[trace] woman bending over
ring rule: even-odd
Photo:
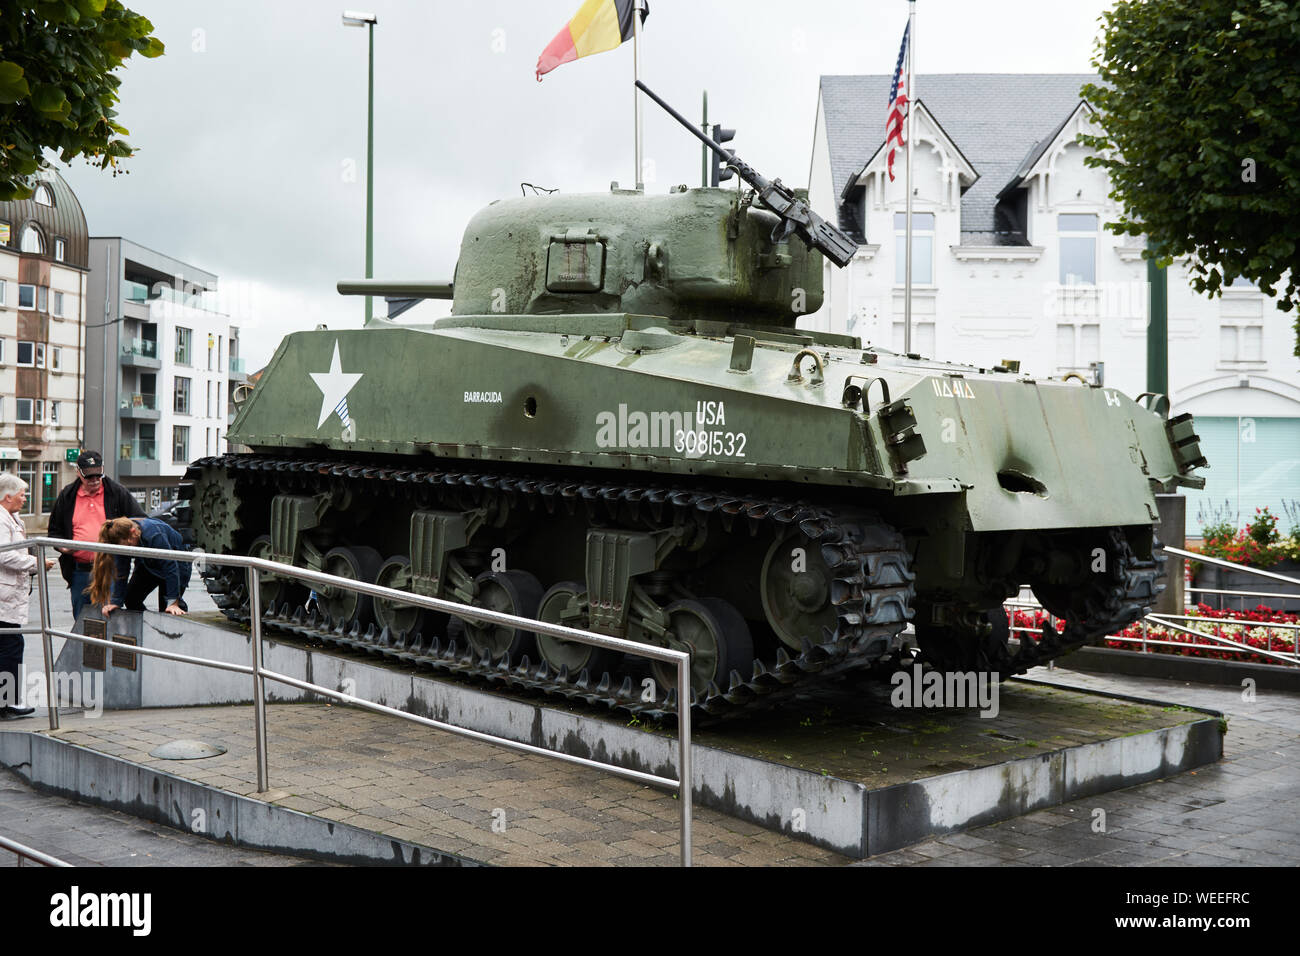
[[[93,602],[101,605],[104,616],[121,607],[131,610],[144,610],[144,600],[155,588],[161,588],[166,603],[165,612],[174,615],[184,615],[188,609],[182,597],[192,575],[190,562],[153,558],[134,558],[101,553],[96,555],[91,576],[90,595]],[[162,521],[148,518],[117,518],[105,522],[100,529],[99,541],[103,543],[180,551],[185,550],[180,534]],[[132,574],[132,560],[136,567]]]

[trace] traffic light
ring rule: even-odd
[[[716,153],[710,151],[712,160],[711,185],[715,187],[735,176],[735,170],[729,167],[725,167]],[[720,144],[724,144],[731,141],[735,137],[736,130],[723,127],[715,123],[712,127],[711,135],[714,141]],[[734,156],[735,150],[727,150],[729,155]]]

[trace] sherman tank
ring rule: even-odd
[[[1191,470],[1204,464],[1189,415],[1169,419],[1163,396],[1127,397],[1114,389],[896,353],[850,336],[800,330],[797,320],[821,306],[824,259],[846,265],[855,244],[808,208],[805,194],[768,180],[726,152],[751,191],[677,187],[659,195],[616,187],[602,195],[543,195],[493,202],[467,224],[453,282],[340,282],[341,292],[452,298],[451,316],[424,324],[375,319],[364,327],[289,334],[251,392],[241,397],[228,440],[250,451],[194,461],[186,477],[198,546],[213,553],[249,554],[420,594],[691,652],[693,706],[711,715],[782,700],[831,677],[887,669],[909,655],[912,633],[922,661],[941,669],[1017,674],[1136,621],[1162,589],[1155,493],[1204,484]],[[598,649],[338,591],[315,594],[268,574],[261,582],[268,623],[280,631],[441,671],[654,715],[680,707],[672,673]],[[1011,642],[1000,606],[1026,584],[1065,629]],[[208,570],[208,589],[230,619],[248,620],[243,573]]]

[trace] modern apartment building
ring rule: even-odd
[[[1014,358],[1031,375],[1079,374],[1134,395],[1145,391],[1148,284],[1141,239],[1113,235],[1103,224],[1119,217],[1106,172],[1085,163],[1091,152],[1079,135],[1095,129],[1094,113],[1079,91],[1090,75],[952,74],[917,77],[914,120],[912,352],[985,366]],[[1187,491],[1189,533],[1216,509],[1230,520],[1249,520],[1258,506],[1275,512],[1300,499],[1300,364],[1293,352],[1292,316],[1250,284],[1239,281],[1212,300],[1189,289],[1186,262],[1176,262],[1168,271],[1168,367],[1172,413],[1193,412],[1210,467],[1204,492]],[[809,183],[811,204],[862,243],[846,270],[827,266],[825,303],[802,326],[855,335],[878,346],[903,351],[905,220],[904,153],[896,152],[891,181],[884,141],[890,75],[821,77]]]
[[[84,427],[81,373],[84,365],[85,295],[88,282],[88,232],[85,216],[74,192],[55,170],[40,173],[31,199],[0,203],[0,470],[17,472],[30,486],[24,519],[30,530],[44,528],[60,488],[75,477],[75,462]]]
[[[91,277],[86,291],[91,331],[87,343],[87,444],[104,452],[106,471],[133,492],[147,510],[174,499],[188,461],[225,451],[229,388],[245,379],[238,351],[238,329],[216,308],[218,276],[120,237],[90,238]]]

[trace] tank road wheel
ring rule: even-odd
[[[387,627],[391,634],[403,633],[408,635],[433,629],[440,635],[444,633],[447,615],[425,610],[419,607],[385,599],[373,598],[373,612],[376,623],[381,628]],[[375,583],[381,586],[411,592],[410,560],[406,555],[390,557],[383,565],[376,576]]]
[[[761,578],[761,599],[768,621],[782,642],[793,650],[801,650],[803,637],[816,644],[823,642],[823,629],[836,630],[837,612],[830,599],[832,575],[821,554],[821,549],[797,531],[777,539],[769,549],[763,564]]]
[[[477,594],[472,604],[476,607],[529,618],[535,618],[543,591],[540,582],[531,573],[516,570],[503,572],[484,572],[475,579]],[[494,662],[508,652],[514,661],[535,648],[532,632],[524,629],[465,620],[464,625],[466,636],[477,657],[487,653]]]
[[[261,605],[263,613],[274,603],[279,610],[287,604],[291,609],[304,605],[308,595],[308,589],[300,583],[267,572],[259,573],[259,586]],[[270,561],[274,560],[270,535],[261,535],[252,542],[249,549],[249,556]]]
[[[1077,556],[1078,569],[1072,578],[1051,581],[1033,580],[1029,582],[1040,603],[1054,616],[1067,622],[1066,640],[1092,641],[1116,632],[1144,615],[1164,588],[1164,556],[1154,553],[1159,544],[1153,537],[1151,553],[1137,554],[1123,528],[1110,528],[1073,540],[1071,553]]]
[[[568,673],[575,676],[585,669],[594,677],[614,669],[622,655],[606,649],[538,634],[536,637],[539,655],[554,670],[567,669]],[[588,615],[578,607],[566,614],[572,599],[586,592],[585,585],[575,582],[561,582],[551,587],[542,598],[536,616],[542,622],[586,630],[589,623]]]
[[[340,546],[332,549],[325,554],[321,569],[324,573],[367,583],[373,583],[382,563],[378,552],[367,546]],[[350,626],[354,621],[363,626],[370,622],[372,613],[372,597],[338,587],[324,587],[317,591],[319,604],[335,625],[341,622]]]
[[[701,600],[680,600],[666,607],[670,620],[670,648],[690,651],[691,655],[691,690],[702,695],[711,681],[725,692],[731,670],[735,669],[743,672],[752,665],[754,657],[752,640],[747,623],[733,606],[719,598],[708,598]],[[652,675],[664,691],[678,686],[676,666],[654,660],[651,664]]]

